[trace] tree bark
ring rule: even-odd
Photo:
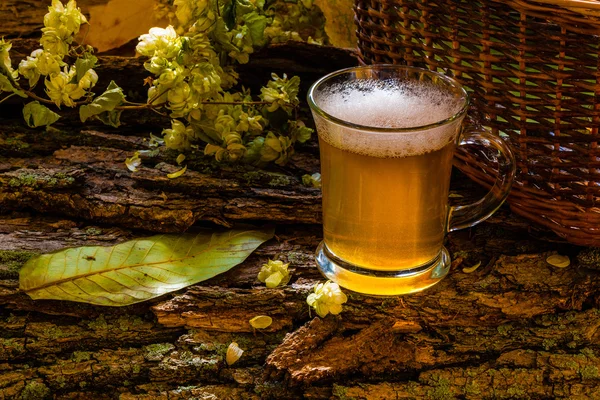
[[[124,167],[125,158],[146,146],[144,139],[149,131],[160,132],[165,122],[148,113],[130,116],[119,130],[81,123],[73,112],[47,131],[26,129],[20,119],[20,102],[3,107],[0,138],[0,399],[299,399],[485,399],[520,398],[547,399],[592,399],[600,397],[598,264],[600,252],[562,243],[504,210],[479,227],[449,235],[446,244],[453,257],[453,271],[440,284],[422,293],[394,298],[373,298],[350,293],[342,315],[320,318],[310,314],[305,300],[313,285],[321,280],[312,256],[320,239],[320,191],[302,186],[300,176],[318,171],[316,142],[300,148],[290,167],[266,171],[237,166],[220,167],[196,154],[188,157],[190,171],[174,181],[164,175],[178,169],[170,152],[148,160],[137,174]],[[33,301],[18,290],[18,270],[33,255],[79,245],[112,245],[153,232],[182,232],[203,224],[229,226],[239,222],[276,223],[276,236],[234,269],[201,284],[130,307],[112,308],[56,301]],[[328,71],[352,64],[350,55],[333,49],[281,46],[267,51],[243,71],[252,83],[274,66],[290,73],[302,71],[305,85]],[[98,73],[105,83],[118,76],[131,91],[141,93],[141,60],[106,56]],[[267,289],[255,277],[268,258],[289,262],[293,280],[284,288]],[[558,252],[571,256],[570,267],[561,269],[545,263],[548,255]],[[274,324],[255,332],[247,321],[259,315],[271,315]],[[234,341],[245,351],[232,366],[225,362],[227,347]],[[16,40],[14,48],[26,54],[36,42]],[[482,265],[470,274],[463,271],[463,266]],[[324,60],[322,66],[305,59],[310,52],[312,60]]]
[[[351,294],[341,316],[310,317],[305,299],[313,284],[321,279],[314,265],[313,252],[320,238],[319,226],[279,225],[275,239],[262,246],[243,264],[207,282],[149,302],[122,308],[109,308],[55,301],[32,301],[17,290],[17,268],[32,254],[70,246],[117,243],[140,235],[129,230],[106,228],[61,218],[21,215],[9,216],[0,221],[1,274],[0,295],[2,335],[0,389],[4,398],[33,398],[40,393],[62,398],[150,399],[155,398],[251,398],[294,399],[302,396],[315,399],[482,398],[597,398],[600,378],[597,359],[600,321],[597,266],[598,251],[565,245],[559,249],[570,254],[574,265],[560,270],[544,262],[557,245],[530,237],[523,222],[505,212],[467,234],[450,234],[447,245],[456,260],[449,276],[430,291],[399,298],[374,298]],[[261,265],[270,257],[290,262],[293,280],[283,289],[267,289],[255,278]],[[228,345],[234,341],[245,351],[240,360],[229,367],[223,359]],[[247,320],[257,315],[270,315],[274,322],[269,328],[254,333]],[[482,260],[482,266],[472,273],[462,272],[462,266]]]

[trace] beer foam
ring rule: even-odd
[[[389,80],[383,81],[367,79],[334,84],[320,91],[315,97],[315,101],[323,111],[341,120],[366,127],[387,128],[416,128],[442,121],[456,114],[464,104],[464,100],[458,99],[451,93],[431,84],[420,82]],[[460,125],[460,121],[429,129],[412,132],[376,132],[345,127],[334,123],[328,124],[316,117],[319,136],[334,146],[352,152],[379,157],[401,157],[422,154],[440,149],[455,139]]]

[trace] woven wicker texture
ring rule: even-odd
[[[543,0],[538,1],[404,0],[355,0],[355,11],[360,56],[365,64],[390,63],[423,66],[452,75],[472,92],[472,101],[484,124],[509,142],[517,157],[518,177],[508,200],[514,212],[551,229],[575,244],[600,246],[600,151],[598,147],[600,116],[600,1]],[[456,165],[479,183],[488,185],[493,182],[493,166],[487,163],[485,157],[463,151],[457,154]]]

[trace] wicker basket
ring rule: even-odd
[[[355,0],[355,10],[360,57],[365,64],[393,63],[423,66],[452,75],[472,91],[474,108],[481,113],[483,124],[507,139],[517,157],[518,175],[509,200],[513,212],[551,229],[570,242],[581,245],[600,246],[600,150],[598,146],[600,119],[600,1],[577,0]],[[460,151],[455,164],[477,182],[488,185],[493,181],[493,167],[486,163],[485,158]]]

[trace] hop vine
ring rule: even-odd
[[[196,147],[219,162],[240,162],[261,166],[271,163],[285,165],[294,153],[294,144],[308,141],[313,131],[296,119],[300,78],[274,74],[255,98],[248,89],[240,87],[236,66],[247,63],[254,52],[270,43],[298,40],[321,44],[327,43],[322,12],[309,0],[160,0],[154,9],[158,16],[168,18],[172,24],[164,28],[155,27],[139,37],[136,51],[145,58],[144,67],[150,75],[145,81],[149,86],[146,103],[129,102],[117,83],[113,82],[98,97],[92,92],[99,79],[94,69],[98,61],[89,45],[75,43],[74,39],[87,20],[73,0],[64,5],[60,0],[53,0],[44,19],[40,48],[35,50],[13,70],[10,58],[10,43],[0,40],[0,94],[6,92],[5,98],[19,96],[34,100],[24,107],[24,116],[28,126],[35,127],[55,123],[61,116],[47,107],[78,107],[81,121],[94,119],[115,127],[119,126],[122,112],[135,109],[148,109],[170,118],[170,126],[162,130],[162,138],[152,137],[151,144],[185,153]],[[136,154],[127,160],[127,167],[135,172],[143,160]],[[35,87],[43,82],[43,96]]]

